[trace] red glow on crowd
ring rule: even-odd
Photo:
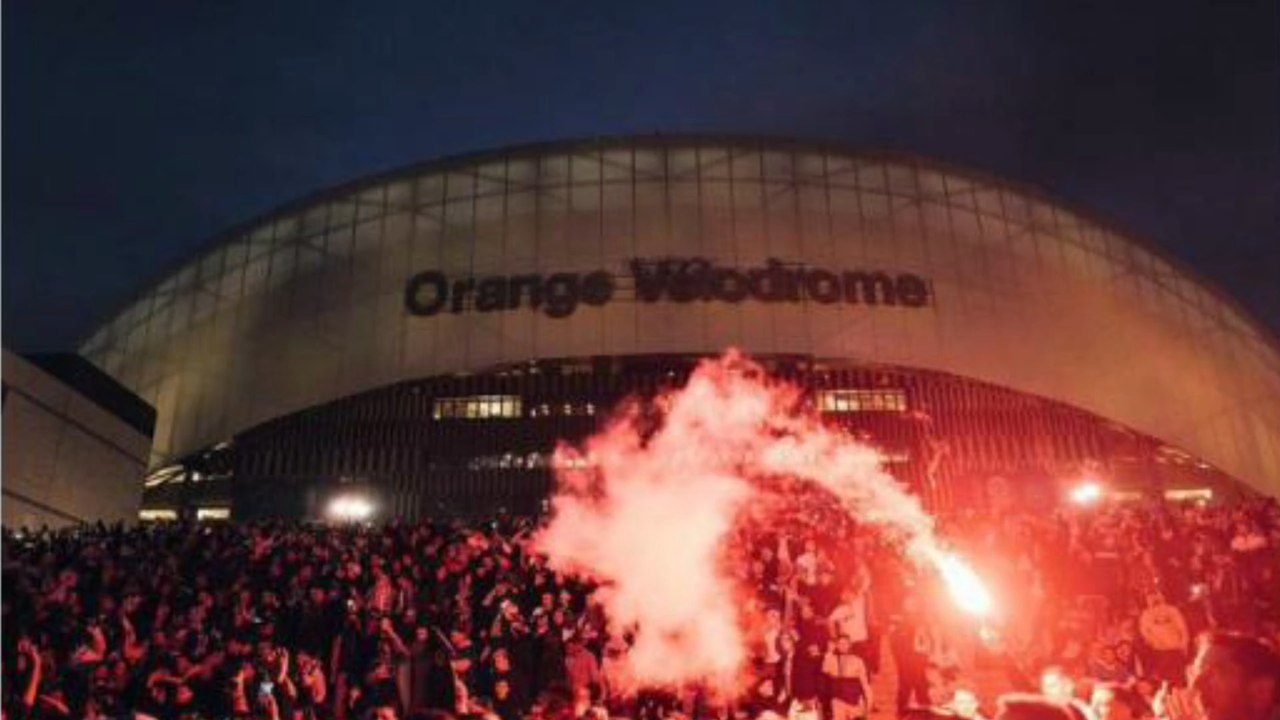
[[[737,684],[747,652],[743,592],[722,560],[731,535],[748,505],[753,512],[786,504],[789,496],[779,478],[828,491],[859,522],[877,526],[901,542],[912,561],[937,571],[961,610],[985,617],[995,606],[980,578],[962,559],[938,546],[932,518],[916,498],[882,468],[878,451],[823,423],[817,412],[803,404],[799,389],[774,380],[741,353],[731,351],[719,359],[702,363],[682,388],[628,408],[582,446],[559,448],[559,492],[552,500],[553,518],[535,542],[555,567],[585,573],[603,585],[598,593],[616,630],[634,631],[629,673],[640,685],[671,687],[687,683],[707,684],[731,695],[741,691]]]
[[[1086,479],[1074,487],[1070,494],[1071,501],[1078,505],[1085,506],[1096,504],[1103,498],[1104,492],[1101,484],[1094,480]]]

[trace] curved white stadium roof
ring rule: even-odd
[[[1152,248],[1023,187],[916,158],[768,139],[645,137],[535,145],[436,161],[349,185],[287,206],[217,238],[205,251],[153,284],[92,334],[80,351],[158,409],[153,465],[219,442],[263,421],[364,390],[415,378],[543,357],[719,351],[732,344],[754,352],[811,354],[946,371],[1065,402],[1162,439],[1273,495],[1280,491],[1280,353],[1273,338],[1226,298]],[[803,290],[763,300],[730,287],[678,300],[636,285],[632,260],[653,268],[668,259],[700,258],[726,278],[779,261]],[[571,311],[552,313],[529,298],[568,287],[532,287],[557,273],[577,274],[580,285]],[[805,273],[827,269],[846,282],[835,298],[804,291]],[[510,294],[512,307],[480,295],[480,289]],[[429,283],[410,287],[410,279],[429,270]],[[891,306],[883,293],[897,291],[899,302]],[[866,286],[880,304],[867,303]]]

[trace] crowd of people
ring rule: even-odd
[[[998,615],[983,624],[955,615],[932,578],[907,562],[888,536],[855,522],[818,495],[742,519],[725,552],[749,599],[742,605],[751,657],[742,695],[728,703],[699,688],[634,690],[626,674],[630,629],[611,626],[589,580],[554,571],[529,545],[539,519],[502,517],[483,523],[350,525],[290,524],[162,524],[130,528],[91,526],[53,532],[3,532],[3,710],[12,718],[264,718],[268,720],[389,720],[408,717],[566,718],[779,717],[842,720],[928,711],[974,720],[996,711],[1007,720],[1054,720],[1061,717],[1127,720],[1157,715],[1168,720],[1243,720],[1267,718],[1277,698],[1275,648],[1280,640],[1280,509],[1271,500],[1221,506],[1156,503],[1105,504],[1038,515],[964,513],[942,519],[940,532],[980,569],[1001,601]],[[998,678],[999,688],[1040,694],[1007,698],[998,706],[975,685],[978,678]],[[890,698],[873,694],[881,672],[893,678]],[[1197,661],[1195,637],[1213,631]]]

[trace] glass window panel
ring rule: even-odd
[[[896,195],[915,197],[918,193],[914,169],[908,165],[896,164],[889,164],[886,169],[889,192]]]
[[[411,202],[413,191],[412,182],[407,180],[401,180],[390,184],[386,188],[386,196],[385,201],[388,206],[401,207]]]
[[[169,302],[157,310],[151,316],[151,338],[167,337],[172,328],[173,318],[173,302]]]
[[[439,173],[431,173],[419,177],[415,182],[415,206],[430,207],[435,207],[441,204],[444,200],[445,182],[444,175]]]
[[[698,153],[700,168],[700,174],[705,178],[727,179],[730,174],[729,150],[723,148],[699,148]]]
[[[193,297],[188,293],[182,293],[174,299],[173,309],[171,319],[171,326],[170,335],[186,329],[189,320],[191,311],[194,304]]]
[[[1025,225],[1031,223],[1031,208],[1026,198],[1019,194],[1006,191],[1003,195],[1004,212],[1009,221]]]
[[[640,148],[635,151],[635,172],[638,179],[658,180],[666,178],[666,155],[664,150],[660,148]]]
[[[351,256],[353,244],[353,231],[349,228],[343,228],[329,232],[327,236],[324,247],[329,256],[331,261],[344,261]],[[361,222],[354,232],[375,233],[379,232],[381,221],[376,219]]]
[[[545,187],[561,186],[567,183],[569,179],[569,157],[564,155],[556,155],[554,156],[544,156],[539,159],[540,170],[539,183]]]
[[[225,248],[225,255],[224,262],[227,269],[235,268],[244,263],[248,254],[248,241],[243,239],[228,244]]]
[[[270,282],[275,285],[285,281],[292,276],[295,265],[296,246],[289,246],[272,253],[269,274]]]
[[[926,170],[920,170],[919,177],[920,191],[922,195],[938,197],[945,197],[947,192],[946,184],[942,175],[936,171]]]
[[[794,161],[794,173],[799,181],[804,182],[820,183],[825,182],[825,155],[813,153],[802,153],[795,156]]]
[[[522,269],[530,266],[536,261],[535,254],[537,244],[535,223],[536,203],[532,193],[523,192],[508,196],[506,202],[507,220],[505,224],[505,254],[508,267]],[[626,191],[625,196],[629,201],[630,193]]]
[[[260,237],[256,235],[250,243],[248,258],[249,261],[260,258],[268,257],[274,246],[274,242],[270,236]]]
[[[1036,227],[1052,231],[1056,226],[1056,219],[1053,207],[1041,201],[1035,200],[1030,200],[1032,219]]]
[[[269,271],[269,257],[264,257],[251,261],[245,266],[244,283],[244,294],[247,296],[254,294],[259,291],[265,286]]]
[[[951,234],[950,215],[950,210],[948,206],[940,203],[926,201],[921,204],[920,208],[923,221],[923,230],[930,238],[946,238]]]
[[[971,211],[959,208],[952,208],[951,213],[952,228],[956,237],[971,240],[980,237],[980,228],[977,215]]]
[[[196,266],[193,264],[187,264],[177,275],[177,280],[176,287],[178,291],[187,291],[191,289],[195,286],[196,278]]]
[[[299,275],[305,276],[309,274],[324,263],[325,259],[324,252],[308,244],[309,245],[300,246],[297,258],[297,271]]]
[[[326,228],[341,228],[350,226],[355,218],[357,207],[357,200],[353,196],[336,200],[330,203],[328,220],[326,224]]]
[[[766,185],[766,214],[770,245],[770,252],[776,254],[780,253],[787,257],[796,258],[800,257],[799,234],[797,214],[797,202],[795,186],[789,183],[774,182]]]
[[[876,191],[884,193],[887,189],[884,166],[878,163],[869,163],[859,165],[856,172],[857,176],[857,184],[860,189]]]
[[[249,236],[249,240],[251,244],[256,243],[271,243],[274,237],[275,229],[275,224],[269,222],[252,230]]]
[[[214,279],[221,275],[222,270],[223,252],[221,248],[220,249],[208,254],[202,258],[200,262],[199,275],[201,281],[206,282]]]
[[[592,184],[598,183],[602,176],[602,171],[599,153],[592,152],[573,155],[570,160],[570,174],[575,185]]]
[[[356,222],[362,222],[372,220],[380,217],[385,214],[387,206],[384,190],[379,189],[377,197],[369,198],[367,193],[362,196],[356,209]],[[331,226],[340,227],[344,227],[350,224],[334,222]]]
[[[476,182],[474,177],[469,173],[451,172],[447,174],[446,182],[447,188],[447,198],[450,202],[456,199],[468,199],[473,196]]]
[[[761,154],[753,150],[733,149],[731,159],[732,175],[735,180],[758,180],[761,176]]]
[[[318,234],[327,228],[328,224],[328,216],[329,208],[327,204],[322,204],[308,209],[303,212],[301,227],[301,236],[308,237]],[[284,240],[278,232],[276,238],[277,244]]]
[[[668,151],[668,171],[671,178],[692,179],[697,176],[699,161],[698,152],[695,148],[690,147],[686,148],[673,148]]]
[[[638,180],[634,190],[634,199],[636,204],[635,227],[637,252],[642,256],[664,256],[671,252],[667,229],[668,225],[667,221],[666,186],[660,182]]]
[[[858,166],[851,157],[840,155],[827,155],[827,176],[830,184],[845,187],[856,187]]]
[[[605,181],[629,181],[632,177],[632,154],[630,149],[624,150],[608,150],[603,155],[603,169]]]
[[[764,175],[767,179],[781,180],[789,182],[794,179],[792,157],[790,153],[776,152],[766,152],[763,157]]]
[[[279,218],[267,229],[267,236],[274,247],[294,242],[302,235],[302,219],[300,213]],[[323,211],[319,215],[324,216]]]
[[[890,214],[890,204],[888,196],[880,193],[870,192],[862,192],[859,199],[863,219],[867,221],[877,221],[887,219]]]
[[[212,315],[216,308],[216,297],[210,293],[206,292],[200,292],[196,297],[195,311],[191,321],[192,325],[198,324]]]
[[[235,302],[239,300],[241,289],[241,284],[243,273],[243,266],[234,270],[228,272],[223,275],[218,286],[218,292],[223,302]]]
[[[574,212],[590,211],[593,215],[587,217],[578,217],[578,221],[588,221],[593,225],[598,225],[598,220],[594,217],[594,213],[600,208],[601,198],[601,189],[599,183],[595,181],[589,182],[580,182],[576,176],[570,196],[570,203]],[[593,237],[597,233],[593,230],[589,236]]]
[[[713,257],[722,258],[735,258],[733,206],[729,183],[724,181],[704,179],[700,184],[701,188],[700,224],[699,233],[701,251]]]
[[[992,217],[999,217],[1003,215],[1000,193],[997,189],[984,187],[976,189],[975,198],[979,212]]]

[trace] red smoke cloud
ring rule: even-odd
[[[746,658],[744,593],[724,563],[727,541],[743,511],[764,501],[785,502],[769,479],[785,476],[826,488],[859,522],[877,525],[902,540],[910,558],[941,570],[960,562],[937,547],[932,520],[915,497],[881,468],[881,458],[875,450],[823,424],[817,412],[803,404],[799,389],[777,381],[736,350],[698,365],[685,387],[627,407],[580,447],[560,446],[556,458],[558,488],[549,525],[535,539],[536,548],[547,555],[554,567],[584,573],[602,583],[598,592],[616,632],[633,628],[636,638],[629,656],[629,673],[642,687],[703,683],[730,695],[736,694]]]

